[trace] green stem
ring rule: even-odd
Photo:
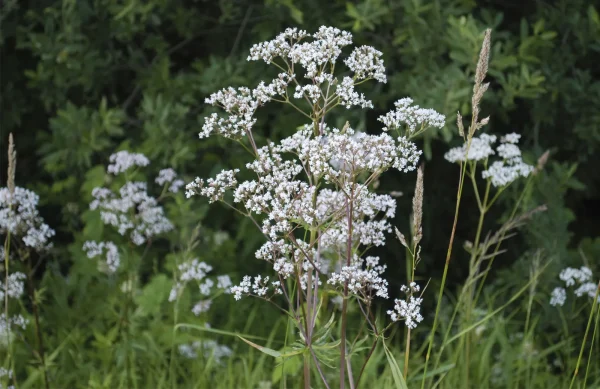
[[[594,343],[600,322],[600,312],[596,311],[596,319],[590,347],[586,369],[586,372],[584,377],[583,388],[585,389],[591,362],[592,360],[592,353],[594,345]],[[595,302],[593,303],[597,305],[597,299],[593,301]]]
[[[473,297],[471,279],[476,276],[477,270],[477,257],[483,224],[487,208],[487,203],[491,185],[491,183],[488,179],[483,201],[481,204],[480,213],[476,234],[471,253],[471,256],[469,264],[469,275],[465,286],[466,290],[466,312],[464,324],[467,328],[469,326],[473,309]],[[469,371],[470,353],[471,333],[469,332],[465,334],[464,378],[465,386],[469,388]],[[473,184],[477,191],[475,180]]]
[[[583,340],[581,346],[580,351],[575,369],[569,388],[570,389],[572,388],[574,384],[579,371],[579,369],[581,362],[588,334],[590,329],[594,314],[598,305],[598,298],[600,291],[600,282],[597,287],[595,295],[592,304],[592,308],[588,320]]]
[[[480,282],[477,293],[474,300],[474,303],[477,304],[487,277],[490,271],[497,254],[500,248],[501,243],[506,235],[506,230],[501,235],[494,249],[492,256],[488,262],[488,264],[482,279]],[[512,210],[509,220],[512,220],[515,216],[523,200],[531,185],[532,181],[532,175],[530,175],[526,183],[526,185]]]
[[[428,363],[431,355],[435,333],[437,327],[442,300],[450,262],[459,214],[465,175],[466,171],[466,163],[463,162],[459,179],[459,185],[457,191],[457,197],[454,217],[449,244],[448,246],[442,279],[438,295],[436,308],[433,325],[429,337],[429,342],[426,355],[424,370],[422,378],[421,389],[425,389],[425,383],[427,376]],[[467,145],[466,155],[468,155],[472,138],[470,138]]]

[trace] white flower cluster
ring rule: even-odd
[[[108,165],[107,170],[110,173],[117,175],[125,172],[132,167],[137,166],[142,167],[147,166],[150,162],[147,157],[142,154],[136,153],[131,153],[125,150],[114,153],[110,156],[108,160],[112,163]]]
[[[498,138],[494,135],[489,135],[484,133],[478,137],[474,137],[473,136],[467,157],[467,142],[460,147],[450,149],[445,155],[445,159],[452,163],[470,161],[479,161],[487,159],[487,158],[495,153],[492,146]]]
[[[91,191],[94,199],[90,204],[90,210],[100,210],[101,219],[103,223],[117,228],[119,234],[124,235],[129,232],[131,241],[138,246],[143,244],[153,237],[172,230],[173,226],[165,215],[162,206],[158,205],[158,200],[148,194],[146,182],[128,181],[119,190],[118,195],[108,188],[100,187],[95,188]],[[110,160],[113,164],[108,166],[107,172],[117,175],[123,173],[133,166],[147,166],[150,162],[144,155],[131,153],[124,151],[120,151],[110,156]],[[162,169],[155,181],[160,185],[171,182],[170,190],[176,193],[183,184],[183,180],[175,180],[177,174],[171,169]]]
[[[420,312],[422,300],[419,296],[415,298],[413,294],[420,291],[420,287],[414,282],[412,282],[408,287],[403,285],[401,288],[401,292],[407,293],[408,297],[404,300],[395,299],[395,305],[393,310],[388,310],[387,312],[390,316],[392,321],[396,322],[397,321],[404,320],[407,327],[413,329],[417,327],[417,324],[421,322],[423,318]]]
[[[173,225],[165,216],[164,211],[155,198],[150,196],[147,192],[147,184],[143,182],[128,182],[120,188],[118,195],[108,188],[94,188],[92,192],[94,199],[90,205],[91,210],[99,209],[103,223],[110,225],[118,229],[119,234],[124,235],[129,231],[132,242],[137,245],[141,245],[153,237],[173,229]]]
[[[468,155],[466,151],[467,144],[450,150],[445,154],[445,159],[451,162],[477,161],[486,160],[492,155],[497,154],[502,160],[493,162],[487,169],[482,171],[482,179],[491,180],[491,184],[495,187],[503,187],[508,185],[520,177],[527,177],[534,170],[533,166],[527,164],[522,160],[520,148],[517,145],[520,135],[515,133],[511,133],[501,138],[500,144],[495,151],[491,147],[496,141],[496,136],[484,134],[472,139]]]
[[[207,339],[202,341],[196,341],[190,344],[183,344],[178,347],[179,354],[188,359],[194,359],[198,358],[198,351],[201,351],[203,356],[206,358],[213,358],[218,364],[225,358],[229,358],[233,353],[229,347],[218,344],[215,340]]]
[[[372,103],[364,95],[354,90],[357,83],[369,79],[385,83],[386,77],[381,52],[369,46],[362,46],[354,49],[350,55],[344,62],[353,73],[352,77],[344,77],[340,80],[333,73],[334,65],[341,54],[344,47],[352,44],[352,35],[348,32],[331,27],[322,26],[316,33],[312,34],[291,27],[272,40],[254,45],[250,50],[249,61],[262,60],[269,64],[280,58],[282,63],[276,66],[287,66],[287,70],[266,85],[263,81],[253,90],[246,87],[234,88],[230,87],[213,94],[204,101],[209,104],[220,107],[229,115],[223,119],[215,113],[205,118],[205,122],[198,137],[205,138],[214,133],[237,140],[250,133],[256,121],[254,114],[257,109],[277,96],[287,101],[290,97],[287,90],[290,84],[296,85],[292,98],[303,99],[325,110],[339,104],[349,109],[354,106],[365,108],[373,108]],[[312,81],[304,86],[296,77],[295,71],[299,67],[304,70],[304,77]]]
[[[354,89],[354,79],[350,77],[344,77],[341,82],[337,85],[336,92],[339,97],[341,105],[348,109],[349,109],[353,106],[358,106],[362,108],[373,108],[372,102],[365,97],[364,94],[356,92]]]
[[[243,295],[253,295],[266,298],[270,287],[272,288],[274,294],[282,294],[283,292],[279,281],[274,281],[269,284],[269,277],[264,277],[257,275],[253,281],[251,276],[244,276],[242,282],[238,285],[230,288],[230,292],[234,295],[234,299],[238,301],[242,298]]]
[[[0,315],[0,346],[4,346],[7,345],[9,340],[13,335],[12,327],[18,327],[24,330],[29,322],[29,321],[21,315],[7,316],[3,311]]]
[[[252,91],[248,88],[244,87],[236,89],[230,87],[212,95],[206,99],[206,103],[222,107],[230,116],[226,119],[221,118],[215,113],[205,118],[205,122],[199,135],[201,139],[209,136],[214,132],[229,138],[237,138],[244,135],[251,130],[256,121],[253,117],[254,113],[258,107],[259,103],[253,96]]]
[[[385,84],[387,80],[381,52],[369,46],[362,46],[356,48],[344,62],[348,67],[355,74],[355,78],[359,80],[368,79],[374,79]]]
[[[0,301],[4,301],[6,294],[9,298],[18,299],[23,294],[24,290],[24,282],[22,281],[26,279],[25,274],[20,272],[16,272],[8,275],[8,281],[5,286],[4,277],[0,280]]]
[[[212,304],[212,300],[208,299],[209,300],[201,300],[196,303],[192,309],[193,314],[197,316],[198,316],[202,313],[207,312],[210,308]]]
[[[86,255],[91,259],[95,258],[99,256],[105,256],[107,272],[111,273],[115,273],[118,269],[120,265],[120,255],[117,247],[114,243],[110,242],[104,242],[86,241],[83,246],[83,250],[86,251]]]
[[[9,232],[14,236],[20,238],[24,245],[35,250],[42,251],[51,247],[50,238],[55,235],[55,231],[43,222],[42,218],[39,214],[37,207],[39,200],[39,196],[32,191],[16,186],[13,194],[11,194],[8,188],[4,187],[0,189],[0,235],[5,235]]]
[[[418,106],[411,106],[413,99],[406,97],[395,102],[396,109],[378,118],[385,126],[383,131],[398,130],[405,124],[410,133],[414,133],[418,126],[422,130],[429,127],[443,128],[445,124],[445,116],[432,109],[421,108]]]
[[[170,182],[169,191],[173,193],[177,193],[181,187],[185,184],[183,180],[177,178],[177,173],[171,168],[170,168],[160,170],[158,175],[154,181],[159,185],[164,185]]]
[[[598,287],[598,283],[592,281],[592,271],[587,267],[583,266],[579,269],[569,267],[562,270],[559,277],[565,284],[565,287],[575,287],[574,294],[578,297],[586,295],[590,298],[594,299]],[[561,287],[556,287],[551,294],[550,304],[554,306],[561,306],[565,303],[567,296],[565,288]],[[600,295],[597,300],[600,304]]]
[[[204,296],[209,296],[212,292],[216,282],[206,276],[214,269],[209,265],[196,259],[179,264],[175,283],[170,291],[169,302],[175,301],[186,284],[193,281],[197,283],[200,294]],[[209,310],[212,303],[212,299],[208,299],[198,301],[191,310],[197,316]],[[226,293],[228,293],[232,283],[228,275],[221,275],[217,277],[216,287]]]
[[[396,202],[390,195],[379,195],[369,192],[366,187],[356,184],[354,189],[353,204],[353,218],[352,241],[368,246],[383,246],[385,242],[385,233],[392,233],[391,226],[387,219],[395,216]],[[346,207],[344,202],[348,188],[344,191],[332,191],[328,189],[322,189],[317,199],[318,220],[322,223],[327,222],[330,226],[323,234],[321,238],[321,244],[323,248],[336,250],[346,245],[348,238],[348,227],[347,220],[339,217],[344,215]]]
[[[16,272],[8,275],[8,281],[3,276],[0,280],[0,301],[4,302],[6,298],[16,299],[20,298],[24,291],[24,280],[26,279],[26,275],[20,272]],[[8,316],[8,318],[4,312],[0,314],[0,349],[4,345],[8,343],[8,337],[11,337],[13,332],[11,328],[15,326],[23,329],[27,326],[28,322],[22,315]]]
[[[0,378],[5,377],[10,378],[8,379],[12,378],[12,370],[9,370],[3,367],[0,367]]]
[[[171,302],[176,300],[179,293],[187,282],[194,281],[198,282],[200,291],[204,295],[209,295],[212,287],[214,286],[214,281],[205,277],[214,268],[204,262],[200,262],[197,258],[192,260],[178,265],[178,269],[179,273],[177,277],[177,280],[170,293],[169,300]]]
[[[389,298],[387,290],[388,284],[387,280],[381,277],[387,267],[384,265],[379,265],[379,257],[369,256],[364,259],[355,259],[354,264],[350,266],[343,266],[338,273],[332,273],[329,277],[327,283],[335,287],[342,288],[347,282],[349,292],[368,300],[372,298],[373,291],[377,297]]]
[[[203,196],[208,197],[211,203],[222,199],[227,190],[233,188],[237,185],[237,181],[234,175],[239,172],[239,168],[233,170],[223,170],[214,178],[209,178],[206,182],[206,187],[204,180],[197,178],[192,182],[186,185],[186,197],[190,197],[196,194]]]

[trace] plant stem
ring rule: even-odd
[[[346,351],[346,340],[347,318],[348,285],[348,281],[346,281],[344,285],[344,297],[342,309],[342,325],[341,332],[340,355],[341,360],[340,363],[340,389],[345,389]],[[353,225],[352,221],[353,207],[353,200],[352,202],[354,186],[351,186],[350,196],[347,200],[348,235],[347,242],[347,254],[346,262],[347,266],[351,266],[352,248],[352,229]]]
[[[442,279],[438,295],[433,325],[429,337],[429,342],[426,357],[425,364],[421,386],[421,389],[425,389],[425,383],[427,375],[428,363],[431,356],[431,352],[434,338],[437,327],[440,309],[451,257],[458,219],[460,207],[466,169],[466,163],[462,163],[459,179],[459,185],[457,191],[457,197],[455,209],[455,213],[448,247],[446,257]],[[466,155],[468,155],[472,138],[470,138],[467,144]]]
[[[596,290],[596,292],[592,304],[592,308],[589,316],[588,321],[585,332],[582,342],[576,366],[569,388],[570,389],[573,387],[576,378],[578,374],[581,361],[590,327],[593,320],[594,314],[598,305],[598,298],[600,291],[600,281]]]
[[[34,316],[36,335],[38,343],[38,351],[40,359],[42,364],[44,380],[45,388],[49,389],[49,384],[47,372],[46,367],[43,340],[39,318],[39,313],[37,301],[35,294],[35,289],[33,283],[33,272],[31,264],[31,258],[29,257],[27,261],[28,267],[28,273],[27,280],[28,278],[29,293],[32,304],[32,308]]]
[[[472,284],[471,279],[476,277],[477,269],[477,258],[483,225],[487,208],[487,203],[491,185],[491,181],[488,180],[483,200],[480,209],[480,215],[474,242],[472,247],[471,256],[469,264],[469,275],[465,286],[467,290],[465,294],[466,298],[466,313],[464,322],[465,328],[470,325],[472,311],[474,307],[473,302]],[[470,351],[471,333],[467,332],[465,336],[464,376],[465,387],[469,387],[469,373]],[[473,179],[474,190],[477,192],[476,182]]]

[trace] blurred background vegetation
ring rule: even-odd
[[[245,163],[237,147],[217,138],[199,141],[197,136],[205,115],[212,112],[203,99],[224,86],[254,86],[264,78],[265,65],[245,62],[250,44],[270,39],[290,25],[313,31],[323,24],[353,31],[355,44],[368,44],[383,52],[389,82],[364,91],[374,102],[374,111],[356,111],[330,125],[340,126],[348,119],[355,129],[376,133],[381,128],[375,120],[398,99],[410,95],[419,106],[434,108],[448,117],[445,129],[427,132],[418,142],[425,149],[425,206],[422,262],[419,277],[432,280],[431,297],[442,270],[454,209],[458,168],[443,159],[443,152],[459,143],[455,124],[457,110],[467,117],[475,65],[484,28],[492,27],[492,53],[488,80],[492,83],[482,105],[482,115],[491,117],[486,133],[521,133],[525,160],[532,165],[545,150],[550,150],[550,160],[524,201],[523,211],[545,203],[549,210],[535,218],[508,242],[492,276],[494,290],[517,289],[527,281],[532,257],[539,254],[552,261],[538,289],[549,295],[560,269],[585,263],[597,271],[600,243],[600,187],[600,5],[584,0],[531,1],[503,0],[328,0],[97,0],[29,1],[5,0],[0,3],[0,119],[2,160],[0,182],[6,182],[6,150],[9,131],[14,133],[18,155],[17,184],[39,193],[46,222],[57,230],[53,252],[36,271],[37,288],[43,291],[43,321],[49,350],[71,350],[56,352],[54,363],[66,371],[75,365],[90,382],[102,382],[93,377],[100,361],[109,365],[110,356],[98,357],[100,350],[111,345],[110,322],[111,282],[98,274],[81,249],[82,242],[104,234],[99,219],[88,211],[92,188],[103,184],[105,163],[115,150],[126,148],[149,156],[153,172],[171,166],[188,181]],[[181,196],[168,210],[178,229],[154,245],[141,275],[141,291],[139,333],[153,334],[154,341],[138,339],[147,352],[155,341],[159,350],[165,340],[156,335],[172,325],[167,308],[169,257],[182,250],[198,224],[201,244],[191,249],[197,257],[215,266],[215,274],[231,274],[235,283],[244,274],[261,272],[267,267],[252,257],[262,238],[248,222],[222,206],[211,207],[199,200],[187,201]],[[277,315],[257,302],[240,306],[224,297],[206,319],[213,327],[242,331],[253,325],[252,333],[269,336],[268,326],[245,323],[249,315]],[[291,134],[304,121],[297,114],[274,105],[263,108],[258,121],[259,136],[277,139]],[[380,184],[379,191],[402,191],[395,225],[407,232],[414,177],[390,174]],[[378,252],[387,264],[392,289],[406,280],[403,249],[393,240]],[[457,247],[472,237],[478,215],[465,206],[458,226]],[[450,289],[464,280],[468,267],[465,252],[457,248],[450,271]],[[522,189],[517,183],[484,229],[496,230]],[[541,317],[551,318],[545,299],[537,308]],[[424,301],[424,312],[434,305],[434,297]],[[95,350],[95,360],[76,348]],[[466,192],[465,205],[474,199]],[[199,320],[188,312],[188,322]],[[541,325],[552,329],[552,319]]]

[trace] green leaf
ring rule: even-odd
[[[395,384],[396,389],[408,389],[406,382],[400,369],[394,357],[386,345],[384,341],[382,341],[384,348],[385,353],[390,367]]]
[[[243,337],[238,335],[238,339],[239,338],[251,346],[264,353],[274,357],[282,357],[281,353],[275,350],[262,346],[259,345],[248,340]]]

